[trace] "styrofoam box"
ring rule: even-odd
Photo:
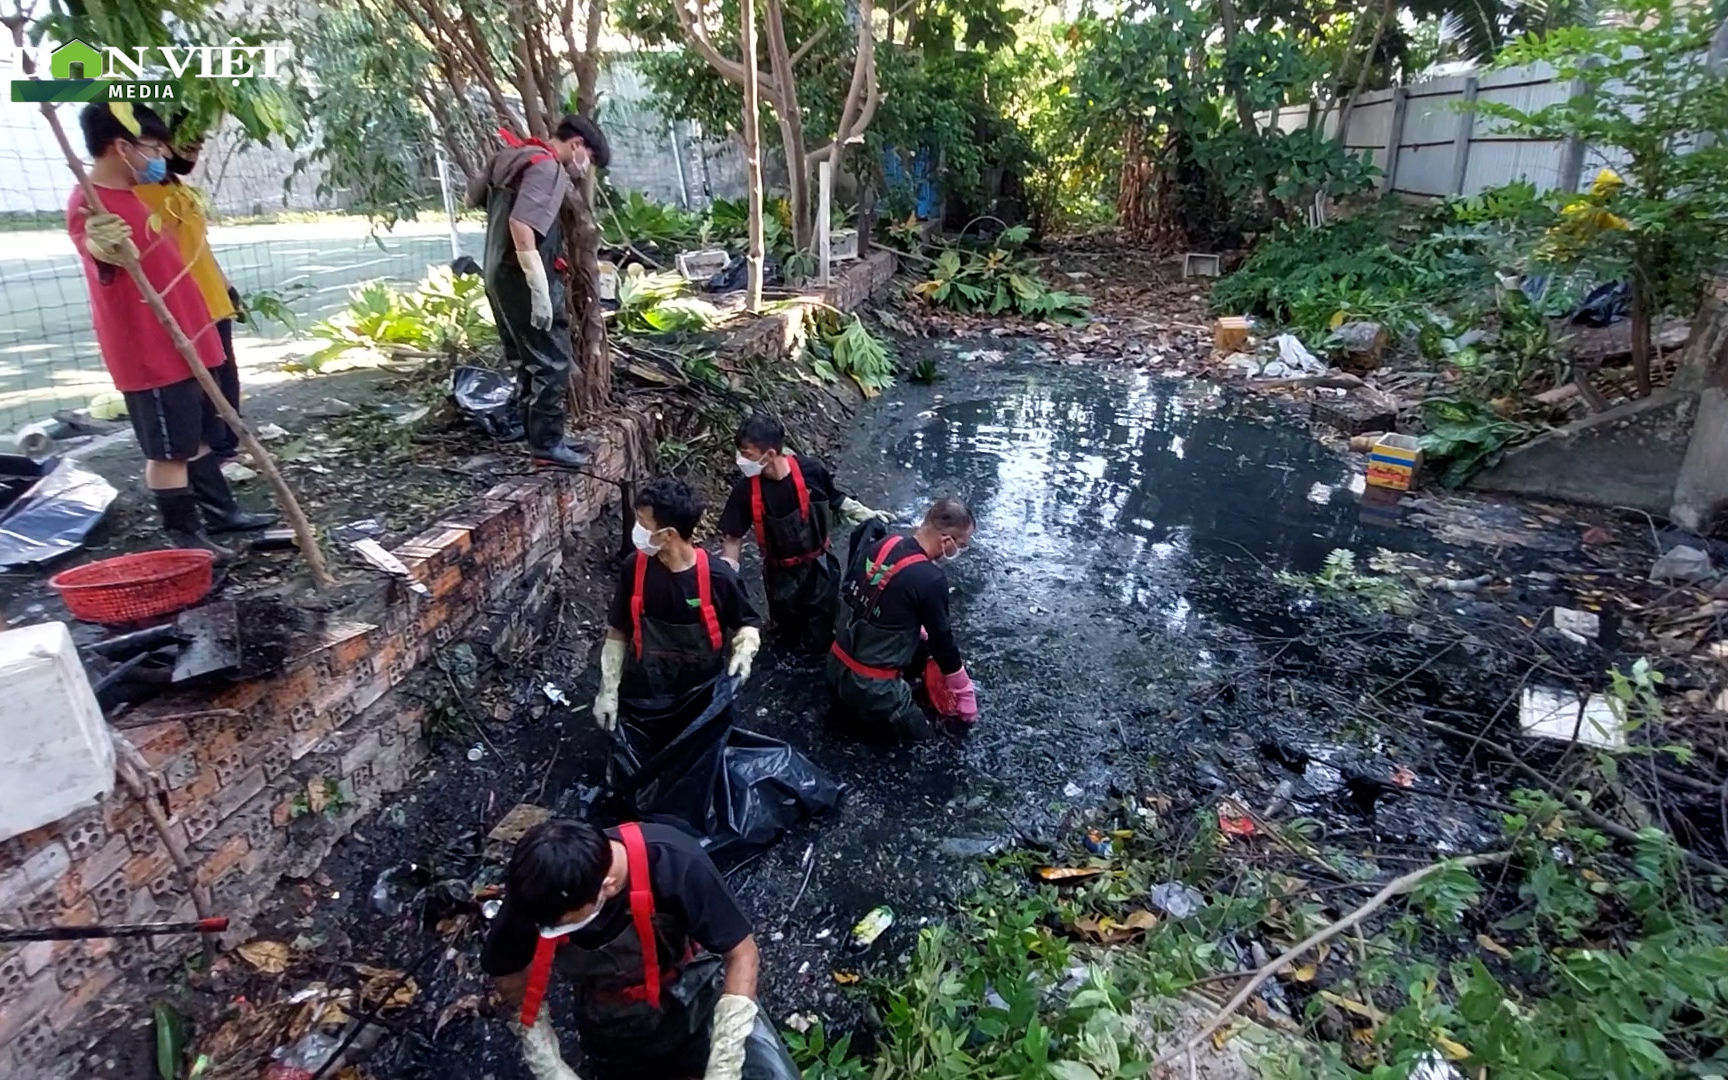
[[[109,731],[66,625],[52,621],[0,632],[0,761],[0,841],[60,819],[111,791],[114,783],[114,750]]]
[[[843,229],[833,231],[830,236],[830,258],[834,261],[845,261],[859,259],[859,237],[856,229]]]
[[[687,281],[694,283],[707,281],[715,275],[725,270],[730,263],[731,255],[724,249],[710,249],[680,253],[677,257],[676,262],[677,268]]]

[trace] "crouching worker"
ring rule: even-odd
[[[531,828],[517,843],[508,869],[505,900],[485,944],[481,966],[490,974],[520,1036],[528,1071],[537,1080],[796,1080],[800,1074],[755,1003],[759,956],[749,920],[697,841],[669,826],[630,823],[603,832],[584,822],[554,819]],[[583,1060],[580,1075],[565,1062],[545,1000],[554,970],[570,984],[575,1008],[570,1020]]]
[[[610,611],[608,632],[601,655],[601,688],[594,704],[594,716],[603,730],[615,730],[621,710],[656,746],[665,744],[707,705],[721,675],[747,680],[760,645],[759,621],[735,569],[690,543],[705,508],[696,493],[682,480],[659,477],[643,487],[636,498],[633,537],[637,552],[621,576]]]
[[[815,457],[787,453],[783,425],[768,415],[750,416],[736,432],[737,462],[743,477],[734,484],[720,520],[725,560],[737,569],[745,535],[753,533],[762,563],[769,615],[776,638],[788,648],[820,656],[832,642],[840,575],[839,560],[830,549],[831,516],[853,526],[870,519],[890,520],[887,515],[869,508],[841,492],[827,466]]]
[[[931,732],[927,716],[912,694],[912,681],[924,684],[938,713],[970,726],[978,717],[976,695],[950,627],[947,577],[940,564],[966,550],[974,530],[973,516],[963,501],[946,497],[932,504],[919,527],[909,535],[894,533],[871,521],[860,526],[852,538],[851,560],[841,591],[841,608],[825,672],[837,713],[863,734],[887,738],[922,738]]]

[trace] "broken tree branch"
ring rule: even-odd
[[[1505,860],[1508,856],[1504,853],[1472,856],[1430,864],[1394,879],[1362,905],[1292,947],[1259,969],[1247,983],[1197,1032],[1175,1049],[1167,1052],[1152,1065],[1148,1073],[1154,1076],[1162,1068],[1183,1057],[1206,1041],[1265,983],[1288,966],[1296,958],[1356,926],[1392,899],[1410,891],[1432,874],[1447,868],[1465,869]]]
[[[234,432],[266,480],[295,535],[297,545],[306,560],[316,587],[323,589],[336,584],[327,567],[314,530],[291,489],[277,467],[273,457],[256,438],[227,399],[196,352],[194,346],[140,266],[135,246],[121,265],[187,365],[191,373],[224,422]],[[51,104],[45,103],[40,108],[61,149],[68,166],[80,186],[89,213],[106,212],[98,190],[76,154]]]

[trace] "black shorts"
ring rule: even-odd
[[[219,442],[226,426],[196,379],[190,378],[157,389],[124,393],[130,420],[145,458],[156,461],[186,461],[198,456],[201,447],[207,448]]]

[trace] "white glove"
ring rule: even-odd
[[[598,724],[604,731],[611,732],[616,728],[619,704],[619,692],[626,651],[626,641],[608,636],[604,643],[601,656],[601,685],[593,706],[593,714]]]
[[[537,251],[525,251],[517,250],[516,254],[531,293],[531,325],[537,330],[546,330],[552,326],[553,316],[548,278],[544,263]]]
[[[754,1000],[740,995],[726,994],[718,1000],[712,1021],[710,1052],[703,1080],[740,1080],[746,1054],[746,1042],[756,1022],[758,1007]]]
[[[581,1080],[580,1076],[563,1060],[557,1035],[543,1009],[533,1025],[524,1029],[516,1020],[510,1023],[520,1036],[525,1064],[535,1080]]]
[[[754,626],[744,626],[735,635],[731,643],[731,654],[727,672],[728,677],[737,677],[741,683],[748,680],[752,671],[753,661],[761,645],[760,631]]]
[[[893,523],[893,515],[887,512],[872,509],[849,496],[843,499],[840,505],[840,516],[847,525],[856,526],[872,519],[879,520],[885,523]]]

